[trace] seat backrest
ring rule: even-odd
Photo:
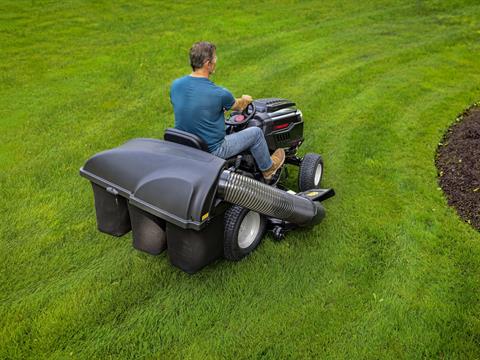
[[[164,135],[164,140],[173,142],[188,146],[202,150],[208,152],[208,146],[205,141],[198,136],[185,131],[173,128],[166,128]]]

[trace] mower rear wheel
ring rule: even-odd
[[[238,261],[253,251],[260,244],[266,228],[266,221],[264,216],[258,213],[237,205],[234,205],[225,212],[224,221],[225,228],[224,233],[224,257],[229,260],[234,261]]]
[[[321,156],[317,154],[313,153],[307,153],[304,157],[300,165],[299,173],[298,178],[298,185],[300,191],[305,191],[316,188],[319,188],[322,179],[323,173],[323,160]]]

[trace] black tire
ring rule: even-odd
[[[313,153],[307,153],[304,157],[300,165],[298,177],[298,185],[301,192],[320,187],[321,182],[323,175],[323,160],[321,156],[317,154]],[[321,170],[320,176],[318,176],[317,170],[320,165]]]
[[[225,227],[224,232],[224,257],[229,260],[234,261],[239,261],[253,251],[258,246],[262,239],[266,228],[266,220],[264,216],[250,210],[237,205],[234,205],[225,212],[224,219],[224,223]],[[251,235],[243,240],[253,239],[250,241],[244,241],[242,245],[249,245],[244,247],[240,246],[242,241],[239,238],[240,228],[245,218],[250,213],[248,220],[257,228],[253,234],[256,236]]]

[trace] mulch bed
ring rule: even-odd
[[[457,211],[461,218],[470,224],[478,230],[480,230],[480,108],[480,104],[475,104],[472,107],[457,117],[456,121],[449,129],[445,135],[437,150],[436,163],[438,171],[440,186],[446,195],[449,205],[454,207]]]

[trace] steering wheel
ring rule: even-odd
[[[233,126],[237,126],[245,124],[253,118],[256,112],[256,108],[255,104],[252,102],[248,104],[246,108],[239,114],[238,113],[230,116],[229,118],[225,120],[225,124]]]

